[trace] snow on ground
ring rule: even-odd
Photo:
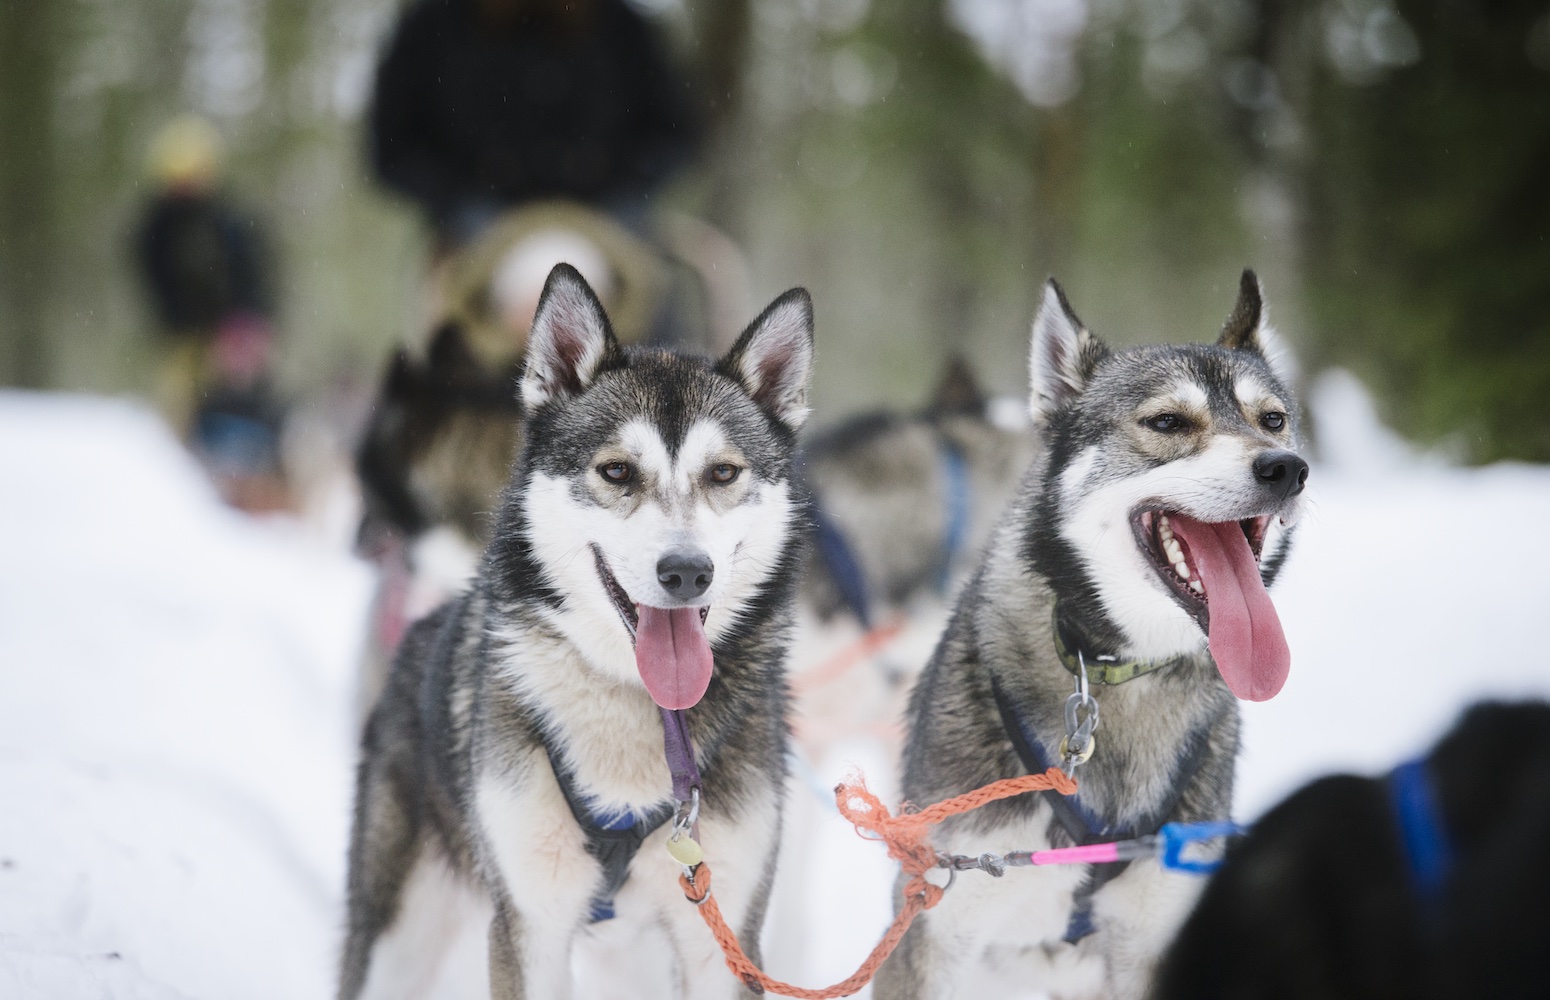
[[[153,416],[133,403],[0,392],[0,802],[0,998],[320,998],[332,994],[353,755],[351,697],[371,580],[365,568],[293,523],[252,521],[222,508],[196,468]],[[1539,651],[1550,544],[1550,469],[1507,465],[1465,472],[1413,453],[1378,426],[1358,385],[1337,377],[1320,384],[1312,400],[1325,440],[1296,550],[1275,595],[1295,657],[1288,688],[1271,703],[1247,706],[1237,811],[1250,819],[1306,779],[1334,768],[1376,772],[1425,747],[1469,700],[1491,695],[1550,697],[1550,666]],[[891,871],[878,846],[860,841],[815,794],[857,763],[879,788],[892,786],[891,759],[874,738],[839,740],[793,784],[794,806],[771,938],[772,971],[815,986],[852,971],[887,920]]]
[[[363,565],[320,549],[295,527],[257,523],[223,508],[194,464],[149,411],[122,401],[0,393],[0,729],[0,996],[11,998],[320,998],[331,995],[353,747],[345,722],[371,579]]]

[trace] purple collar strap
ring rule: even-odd
[[[663,722],[665,758],[672,776],[673,795],[680,804],[692,800],[694,790],[700,788],[702,783],[689,733],[685,711],[662,708],[661,713]]]

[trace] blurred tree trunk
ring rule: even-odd
[[[1312,153],[1306,172],[1308,277],[1325,360],[1351,367],[1378,390],[1390,420],[1407,436],[1445,443],[1461,457],[1480,462],[1511,458],[1550,462],[1550,423],[1544,403],[1550,392],[1550,64],[1537,65],[1530,47],[1537,31],[1550,31],[1542,0],[1513,0],[1491,5],[1443,4],[1404,0],[1397,5],[1413,49],[1394,64],[1326,69],[1315,79],[1308,114]]]
[[[710,189],[703,210],[708,219],[725,230],[736,231],[741,221],[738,209],[740,188],[735,165],[744,162],[737,154],[737,145],[745,133],[737,127],[744,104],[744,86],[749,50],[750,15],[749,0],[716,0],[692,6],[690,14],[695,26],[698,71],[708,118],[707,161],[712,164]]]
[[[60,41],[58,26],[60,4],[53,0],[8,0],[0,9],[0,194],[0,382],[29,387],[47,386],[51,375],[47,333],[53,263],[54,109]]]

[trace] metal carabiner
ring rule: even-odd
[[[1067,697],[1064,707],[1065,736],[1062,740],[1059,748],[1066,773],[1072,776],[1076,767],[1090,759],[1095,745],[1094,733],[1099,723],[1099,704],[1090,692],[1088,675],[1083,654],[1078,649],[1077,654],[1079,670],[1074,693]]]
[[[700,790],[697,785],[691,788],[691,800],[678,802],[677,808],[673,821],[671,839],[676,840],[684,834],[690,833],[697,822],[700,806]]]

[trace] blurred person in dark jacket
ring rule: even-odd
[[[363,436],[356,464],[365,507],[357,549],[380,566],[381,580],[363,683],[363,707],[369,708],[404,626],[463,586],[482,548],[494,495],[506,480],[521,430],[513,387],[539,292],[552,266],[563,261],[578,267],[604,298],[621,341],[703,342],[692,305],[714,297],[694,283],[700,276],[671,255],[678,229],[649,214],[651,194],[692,159],[701,138],[701,121],[687,81],[670,66],[652,26],[621,0],[414,0],[401,15],[378,68],[369,122],[370,164],[381,183],[418,204],[437,234],[427,296],[428,340],[401,348],[390,365]]]
[[[225,499],[244,509],[265,510],[285,505],[279,441],[284,412],[269,379],[274,344],[273,303],[267,246],[255,221],[236,208],[219,186],[220,144],[213,127],[199,118],[177,118],[158,133],[151,147],[150,168],[154,187],[135,238],[137,262],[166,345],[156,393],[168,417],[208,467]]]
[[[671,70],[649,25],[621,0],[419,0],[404,12],[379,68],[370,119],[371,161],[381,182],[419,203],[435,227],[443,250],[458,247],[477,234],[503,210],[535,200],[567,199],[593,206],[628,222],[643,212],[649,193],[692,157],[701,131],[685,81]]]

